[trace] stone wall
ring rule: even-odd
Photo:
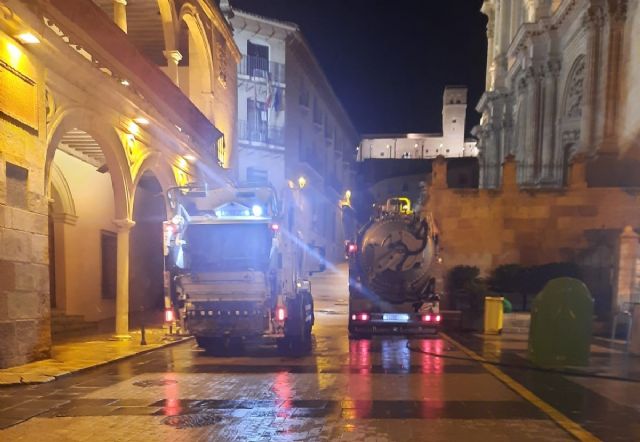
[[[504,177],[501,189],[448,189],[446,183],[446,161],[440,157],[434,164],[433,181],[427,192],[427,200],[424,211],[433,214],[440,231],[440,242],[444,266],[443,272],[457,265],[470,265],[479,267],[484,274],[499,265],[513,263],[532,265],[563,261],[588,262],[588,256],[597,246],[593,241],[594,237],[604,238],[607,248],[613,251],[610,256],[614,273],[618,238],[626,225],[638,228],[640,224],[640,189],[602,188],[588,188],[584,180],[585,162],[579,158],[572,165],[569,187],[558,189],[524,189],[516,186],[516,165],[513,158],[508,158],[503,166]],[[610,275],[612,286],[615,277]]]
[[[43,128],[44,124],[42,71],[32,63],[27,54],[5,35],[0,32],[0,70],[2,75],[0,97],[0,340],[0,367],[15,365],[48,356],[50,344],[50,320],[47,201],[43,194],[44,149]],[[12,91],[19,91],[19,95],[12,98]]]

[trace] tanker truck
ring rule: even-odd
[[[435,291],[435,280],[432,270],[438,259],[437,254],[438,231],[431,217],[422,217],[412,211],[409,198],[390,198],[357,233],[354,241],[346,243],[346,253],[349,264],[349,332],[351,337],[367,337],[374,333],[433,334],[438,332],[441,322],[439,307],[439,296]]]

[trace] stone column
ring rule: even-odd
[[[123,340],[131,339],[129,332],[129,244],[130,230],[136,223],[129,219],[122,219],[113,221],[117,228],[117,270],[116,293],[116,327],[114,339]]]
[[[544,102],[543,121],[542,125],[543,131],[543,135],[541,151],[541,181],[545,183],[554,183],[557,179],[554,168],[555,146],[557,137],[556,130],[557,106],[557,84],[561,65],[559,60],[552,59],[547,62],[545,79],[544,80]]]
[[[620,243],[618,259],[617,280],[617,285],[614,298],[612,301],[612,309],[614,314],[618,311],[622,303],[631,301],[636,274],[636,264],[638,259],[639,243],[639,236],[634,231],[631,225],[627,225],[624,229],[620,237]]]
[[[177,50],[169,50],[163,52],[164,55],[167,61],[167,74],[174,84],[179,87],[179,71],[178,66],[183,57],[181,53]]]
[[[530,67],[527,71],[527,86],[526,90],[527,96],[527,119],[524,127],[526,131],[525,139],[523,163],[523,182],[530,183],[535,180],[539,165],[537,159],[540,146],[540,119],[541,115],[540,108],[541,82],[539,73],[537,67]]]
[[[114,16],[114,21],[116,24],[123,32],[127,33],[127,17],[126,12],[127,0],[113,0]]]
[[[596,127],[598,108],[599,71],[601,67],[601,46],[603,19],[603,12],[601,6],[590,6],[585,16],[583,25],[587,30],[587,43],[586,68],[582,122],[581,137],[580,145],[582,150],[586,152],[592,151],[595,147]]]
[[[606,66],[604,114],[603,141],[599,149],[600,152],[617,152],[618,148],[617,144],[618,133],[617,129],[618,125],[620,104],[620,88],[622,72],[622,53],[624,42],[624,28],[627,12],[627,0],[610,0],[608,3],[609,6],[608,17],[609,24],[607,62]]]
[[[54,232],[53,230],[55,247],[54,257],[55,279],[55,287],[56,307],[62,311],[66,311],[66,303],[68,290],[68,286],[67,282],[72,279],[71,269],[68,268],[67,263],[69,254],[68,249],[67,237],[69,232],[77,222],[78,217],[74,215],[66,213],[52,214]]]
[[[488,2],[484,2],[480,11],[488,17],[487,28],[487,60],[486,79],[485,90],[489,91],[493,90],[494,78],[494,67],[493,63],[494,55],[494,29],[495,23],[494,16],[495,12],[492,4]]]

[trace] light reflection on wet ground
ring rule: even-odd
[[[0,389],[0,428],[0,440],[67,440],[130,440],[134,441],[165,440],[267,441],[318,440],[398,441],[419,440],[571,440],[569,436],[538,409],[513,392],[473,361],[440,357],[435,355],[464,357],[464,353],[440,338],[414,339],[375,337],[371,340],[349,340],[346,331],[346,281],[343,273],[317,277],[312,287],[316,294],[317,320],[313,355],[296,358],[278,356],[273,346],[248,346],[242,356],[214,357],[206,354],[191,342],[168,348],[40,386]],[[423,352],[409,351],[407,343]]]

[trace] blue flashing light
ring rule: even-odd
[[[259,205],[254,205],[252,208],[252,212],[253,216],[257,217],[261,217],[263,214],[263,208]]]

